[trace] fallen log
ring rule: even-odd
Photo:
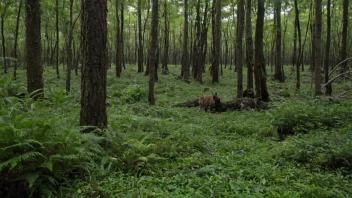
[[[232,111],[250,109],[257,109],[257,110],[266,108],[265,107],[265,103],[262,101],[256,98],[248,98],[244,97],[246,98],[237,98],[233,100],[224,102],[221,102],[219,106],[215,109],[213,109],[213,111],[220,112]],[[192,99],[192,100],[174,105],[174,107],[189,108],[199,107],[199,99]]]

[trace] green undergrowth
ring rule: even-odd
[[[114,77],[110,69],[107,84],[108,127],[101,136],[79,133],[86,127],[79,127],[80,90],[79,77],[73,76],[72,92],[68,94],[64,90],[64,79],[56,80],[55,71],[50,68],[45,68],[45,98],[39,101],[33,101],[29,94],[18,96],[25,91],[24,79],[14,81],[6,77],[0,77],[0,178],[0,197],[10,197],[25,195],[51,197],[348,197],[352,195],[352,148],[351,101],[312,96],[311,83],[302,84],[302,90],[297,93],[294,89],[294,78],[283,84],[267,81],[272,101],[266,110],[252,110],[217,113],[207,113],[198,108],[177,108],[172,105],[197,98],[206,92],[217,92],[222,101],[232,100],[235,93],[235,72],[225,69],[220,83],[212,85],[209,76],[205,74],[203,85],[193,82],[189,84],[176,79],[172,75],[160,76],[156,86],[156,106],[147,105],[148,77],[135,72],[135,68],[130,65],[119,80]],[[278,134],[283,128],[287,132],[283,141]],[[309,73],[303,73],[304,82],[310,82]],[[179,66],[169,66],[173,73],[178,73]]]

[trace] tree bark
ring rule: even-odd
[[[242,49],[243,44],[242,44],[244,25],[244,0],[238,0],[237,18],[238,18],[237,28],[236,45],[236,55],[237,79],[237,98],[239,98],[243,97],[243,75],[242,71],[243,67],[243,47]]]
[[[26,51],[27,73],[27,89],[29,93],[39,90],[38,92],[33,95],[34,100],[35,99],[43,97],[43,81],[42,77],[43,71],[41,63],[41,19],[40,12],[41,14],[40,4],[40,0],[26,0],[26,18],[25,22],[26,30],[25,28],[26,40]]]
[[[56,5],[55,9],[56,13],[56,48],[57,46],[56,55],[56,69],[57,79],[60,79],[59,68],[59,0],[56,0]]]
[[[256,89],[256,97],[260,98],[264,101],[269,101],[269,94],[267,90],[266,80],[265,63],[263,48],[263,44],[264,22],[264,14],[265,10],[264,5],[264,0],[258,0],[257,19],[256,23],[255,42],[255,77],[256,83],[255,81]]]
[[[14,41],[14,51],[13,49],[14,54],[14,58],[17,59],[17,52],[18,42],[19,26],[20,19],[22,6],[23,2],[24,1],[20,0],[19,5],[17,12],[16,21],[15,40]],[[17,77],[17,66],[19,61],[17,60],[15,64],[13,76],[15,80]]]
[[[139,73],[143,72],[143,45],[142,30],[142,26],[141,9],[141,0],[138,0],[137,8],[138,22],[138,71]]]
[[[183,51],[182,62],[183,78],[185,82],[188,82],[189,80],[189,76],[190,70],[189,65],[189,61],[188,42],[188,0],[184,0],[184,22],[183,41]]]
[[[300,23],[299,14],[298,4],[297,0],[294,1],[295,7],[295,28],[298,35],[298,61],[296,61],[296,89],[299,90],[300,88],[300,66],[302,63],[303,57],[302,59],[303,54],[302,50],[301,35]]]
[[[214,35],[213,42],[213,51],[212,64],[211,69],[212,67],[212,83],[219,82],[219,69],[221,50],[221,4],[221,0],[214,0],[213,5],[215,5],[214,10],[215,8],[214,12],[213,29],[213,37]]]
[[[275,40],[276,45],[275,62],[275,72],[274,79],[279,81],[280,82],[284,82],[284,78],[282,65],[281,48],[281,38],[282,40],[281,31],[281,2],[280,0],[275,2],[275,7],[276,31],[276,42]]]
[[[329,71],[330,55],[331,37],[331,0],[328,0],[327,3],[327,32],[326,39],[325,54],[324,65],[325,83],[328,83],[329,79]],[[331,96],[332,92],[332,88],[331,84],[328,84],[326,87],[326,91],[325,93],[326,95]]]
[[[167,2],[168,1],[164,0],[164,52],[163,57],[162,70],[162,74],[166,75],[167,73],[168,75],[168,63],[169,45],[169,24]]]
[[[314,48],[315,54],[315,65],[314,69],[315,77],[315,95],[321,95],[321,65],[322,63],[321,58],[322,60],[321,51],[321,44],[322,38],[321,40],[322,26],[322,0],[315,0],[315,8],[316,12],[315,19],[315,44]]]
[[[246,56],[247,74],[247,89],[253,89],[253,56],[254,52],[253,47],[252,30],[251,11],[251,0],[246,0],[247,3],[246,8],[245,20],[246,20],[245,24],[246,24],[245,28],[246,34]]]
[[[2,57],[4,69],[4,73],[7,74],[6,53],[6,47],[5,40],[4,27],[5,17],[9,3],[6,1],[4,4],[4,8],[2,13],[1,14],[1,29],[2,45]]]
[[[82,126],[94,126],[102,128],[107,128],[106,98],[107,54],[107,0],[81,0],[82,12],[82,54],[81,85],[81,101],[80,124]]]
[[[149,59],[148,57],[149,65],[149,90],[148,99],[149,105],[155,105],[154,87],[155,81],[155,66],[157,61],[158,61],[157,57],[158,37],[158,0],[152,0],[152,9],[151,30],[151,34],[150,32],[151,40],[149,52]]]
[[[116,19],[116,77],[120,78],[122,70],[122,66],[123,62],[122,57],[123,56],[122,51],[122,42],[121,25],[119,13],[119,8],[120,0],[117,0],[115,5]]]
[[[343,0],[343,22],[342,39],[341,57],[341,61],[345,60],[347,57],[347,45],[348,27],[348,18],[349,0]],[[347,69],[347,62],[342,65],[343,70],[342,68],[341,73],[345,72]]]
[[[73,65],[73,60],[72,47],[73,29],[73,6],[74,0],[70,0],[69,17],[69,28],[67,46],[67,62],[66,81],[66,90],[68,94],[71,90],[71,73]]]

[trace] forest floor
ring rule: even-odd
[[[217,92],[222,101],[231,101],[236,94],[236,72],[225,67],[219,83],[212,85],[208,73],[204,74],[204,81],[202,85],[192,81],[188,84],[176,79],[173,75],[159,75],[159,81],[155,84],[156,106],[149,106],[147,102],[148,77],[136,72],[136,67],[127,65],[127,69],[123,71],[120,79],[115,78],[113,68],[108,71],[107,87],[108,93],[108,127],[105,138],[104,154],[100,151],[83,164],[76,161],[72,162],[81,171],[75,172],[73,168],[70,173],[56,180],[61,185],[60,192],[62,197],[239,197],[347,197],[352,196],[352,109],[352,99],[338,97],[314,96],[314,85],[311,79],[311,73],[307,71],[302,73],[302,87],[300,91],[295,91],[295,70],[290,66],[285,66],[287,80],[284,84],[270,80],[272,75],[268,66],[268,89],[271,101],[265,110],[247,110],[219,113],[207,113],[198,108],[177,108],[172,105],[203,96],[205,90]],[[79,118],[80,77],[72,76],[72,93],[68,96],[64,91],[64,79],[57,80],[54,69],[47,67],[44,72],[45,92],[48,101],[31,102],[28,107],[32,113],[25,112],[17,115],[31,116],[31,124],[27,123],[27,128],[36,128],[38,123],[46,123],[42,137],[53,131],[70,139],[72,132],[80,131]],[[333,84],[333,92],[335,96],[350,88],[351,82],[342,81]],[[281,142],[277,133],[277,128],[288,130],[294,133]],[[180,66],[170,66],[170,71],[180,74]],[[10,106],[1,108],[2,112],[11,110]],[[72,144],[71,140],[63,145],[65,149]],[[55,175],[55,162],[50,169]],[[69,169],[70,163],[63,166]],[[13,125],[19,129],[18,123]],[[17,92],[24,88],[18,87]],[[0,127],[6,124],[0,123]]]

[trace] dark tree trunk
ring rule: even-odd
[[[7,74],[7,70],[6,57],[6,47],[5,40],[4,27],[5,17],[8,5],[9,5],[8,2],[5,2],[4,8],[2,13],[1,14],[1,29],[2,45],[2,55],[3,59],[4,73]]]
[[[247,89],[253,89],[253,56],[254,52],[253,47],[252,30],[251,13],[251,0],[246,0],[247,3],[246,8],[245,20],[246,20],[245,24],[246,24],[245,28],[246,34],[246,56],[247,74]]]
[[[299,90],[300,88],[300,66],[302,63],[303,58],[301,57],[303,56],[301,40],[301,32],[300,25],[299,12],[297,0],[294,1],[295,7],[295,29],[298,35],[298,59],[296,62],[296,89]]]
[[[343,0],[343,22],[342,39],[341,57],[341,61],[345,60],[347,57],[347,45],[348,27],[348,18],[349,0]],[[342,64],[342,68],[341,73],[342,73],[347,70],[347,62],[346,62]]]
[[[185,82],[188,82],[189,80],[190,67],[189,66],[189,61],[188,42],[188,0],[184,0],[184,22],[183,41],[183,49],[182,64],[183,78]]]
[[[150,0],[146,0],[148,1],[148,5],[147,14],[146,18],[144,22],[143,33],[142,38],[143,44],[144,44],[146,27],[149,16],[150,10]],[[145,74],[143,75],[148,76],[149,74],[149,62],[148,57],[149,59],[148,55],[145,59],[146,59],[146,64],[147,62],[146,67]],[[151,47],[149,46],[146,49]]]
[[[316,12],[315,19],[315,44],[314,48],[315,54],[315,65],[314,69],[315,77],[315,95],[320,95],[321,93],[321,65],[322,63],[321,58],[322,60],[321,51],[321,46],[322,38],[321,40],[322,28],[322,0],[315,0],[315,8]]]
[[[256,89],[256,97],[260,98],[264,101],[269,101],[269,94],[267,90],[266,80],[265,63],[263,48],[263,44],[264,22],[264,14],[265,10],[264,5],[264,0],[258,0],[257,19],[256,23],[255,42],[255,77],[256,83],[255,81]]]
[[[124,34],[123,36],[124,28],[124,5],[123,0],[121,0],[120,15],[121,19],[120,20],[121,25],[120,32],[120,36],[121,44],[120,42],[121,47],[121,51],[122,65],[124,69],[126,69],[125,52],[124,47],[125,49],[124,41],[125,43],[124,38]],[[122,72],[122,69],[121,70]]]
[[[69,28],[67,46],[67,62],[66,81],[66,90],[68,94],[71,90],[71,73],[73,65],[72,45],[73,31],[73,6],[74,0],[70,0],[70,5]]]
[[[213,5],[214,6],[213,15],[214,19],[213,20],[213,45],[212,67],[212,83],[219,82],[219,69],[221,50],[221,0],[214,0]]]
[[[116,43],[117,41],[116,46],[116,77],[120,78],[122,70],[123,62],[122,41],[122,35],[120,18],[119,13],[119,6],[120,2],[121,1],[117,0],[115,5],[116,5],[115,9],[116,15]]]
[[[94,126],[103,128],[107,127],[106,99],[107,53],[107,0],[81,0],[82,12],[82,54],[81,85],[81,101],[80,124],[82,126]]]
[[[149,88],[148,101],[150,105],[155,105],[154,87],[155,81],[155,67],[157,63],[158,59],[157,58],[158,38],[158,0],[152,0],[152,11],[151,28],[150,37],[151,35],[151,40],[150,44],[148,62],[149,60]]]
[[[331,0],[328,0],[327,3],[327,31],[325,51],[324,68],[325,79],[325,83],[327,83],[329,80],[329,69],[330,55],[331,37]],[[326,87],[326,95],[330,96],[332,93],[332,87],[330,82]]]
[[[56,15],[56,45],[57,49],[56,50],[56,69],[57,79],[60,79],[59,68],[59,0],[56,0],[56,5],[55,9]]]
[[[281,1],[277,1],[275,4],[275,10],[276,18],[275,16],[276,22],[276,42],[275,40],[276,45],[275,62],[275,72],[274,79],[279,81],[280,82],[284,82],[284,78],[282,65],[281,48],[281,41],[282,37],[281,34]]]
[[[168,1],[164,0],[164,52],[163,57],[162,70],[162,74],[168,74],[168,63],[169,45],[169,23],[168,14],[167,10],[168,10],[167,6],[167,2]]]
[[[243,96],[243,71],[242,73],[243,65],[243,51],[242,44],[244,25],[244,0],[239,0],[238,3],[237,16],[238,22],[237,22],[236,50],[236,57],[237,79],[237,98],[242,98]]]
[[[26,15],[25,25],[26,27],[25,31],[26,37],[26,51],[27,73],[27,89],[30,94],[34,91],[41,90],[34,94],[33,98],[37,99],[43,97],[43,81],[42,77],[43,71],[41,63],[41,17],[40,0],[27,0],[26,3],[26,9],[25,7]]]
[[[141,9],[141,0],[138,0],[137,10],[138,14],[138,73],[143,72],[143,45],[142,30],[142,26]]]
[[[23,1],[21,0],[20,0],[16,18],[16,28],[15,33],[14,48],[13,53],[14,51],[14,58],[17,59],[18,55],[17,54],[18,41],[19,25],[20,20],[21,12]],[[17,65],[19,61],[17,60],[16,60],[15,67],[14,66],[14,71],[13,76],[14,74],[14,79],[18,78],[17,77]]]

